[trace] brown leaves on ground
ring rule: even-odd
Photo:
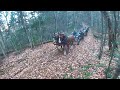
[[[97,56],[99,51],[100,43],[95,39],[91,33],[90,31],[86,37],[85,35],[84,41],[83,39],[80,43],[80,45],[76,45],[76,46],[74,49],[70,50],[70,53],[64,57],[63,52],[57,50],[53,43],[49,43],[42,45],[44,46],[39,46],[36,48],[32,50],[33,49],[26,49],[23,53],[16,55],[15,56],[13,52],[8,58],[5,58],[3,64],[0,68],[0,78],[3,79],[9,79],[7,78],[14,79],[54,79],[73,78],[83,78],[98,79],[103,78],[105,77],[104,72],[105,68],[108,66],[109,58],[106,54],[103,54],[103,56],[101,60],[98,60]],[[112,64],[113,64],[114,67],[114,61]]]

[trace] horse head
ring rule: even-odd
[[[58,39],[59,37],[58,33],[54,33],[53,36],[53,43],[58,43]]]
[[[65,38],[66,37],[64,33],[59,33],[59,43],[63,43],[62,42]]]

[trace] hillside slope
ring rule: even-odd
[[[90,31],[88,34],[89,35],[85,37],[83,41],[80,42],[80,45],[75,45],[77,46],[73,49],[69,51],[71,52],[67,55],[65,57],[62,52],[58,51],[55,47],[51,41],[51,43],[47,43],[42,46],[39,46],[34,49],[35,50],[29,49],[27,49],[22,53],[18,55],[14,55],[14,53],[13,53],[8,57],[3,60],[4,61],[1,67],[0,68],[0,78],[3,79],[9,79],[7,78],[16,79],[39,79],[50,79],[75,78],[88,78],[92,79],[93,78],[95,79],[100,78],[104,78],[104,71],[105,69],[108,65],[109,58],[108,57],[106,54],[103,54],[103,56],[101,60],[98,60],[97,56],[99,51],[100,43],[95,39]],[[115,63],[113,61],[113,67]]]

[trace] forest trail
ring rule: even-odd
[[[103,78],[105,77],[104,72],[105,69],[108,65],[109,59],[107,55],[105,53],[100,61],[97,57],[99,51],[100,43],[100,42],[95,39],[92,34],[90,30],[87,36],[84,37],[84,41],[83,39],[80,43],[80,45],[75,45],[77,46],[73,49],[69,51],[71,52],[67,55],[65,57],[62,52],[58,51],[52,42],[44,44],[44,45],[36,47],[34,50],[30,49],[26,49],[23,53],[16,55],[13,53],[8,57],[4,59],[4,61],[0,68],[0,78],[3,79],[61,79],[70,77],[73,78],[86,78],[93,79]],[[112,64],[114,64],[113,62]]]

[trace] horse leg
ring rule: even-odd
[[[77,43],[78,46],[80,42],[80,38],[79,36]]]
[[[75,41],[76,46],[78,41],[78,36]]]
[[[57,50],[58,49],[58,45],[56,45]]]
[[[73,48],[75,48],[75,40],[72,41]]]
[[[62,47],[64,47],[64,54],[65,56],[67,54],[67,50],[66,45]]]
[[[74,49],[75,47],[75,41],[72,41],[71,45],[71,49]]]
[[[67,55],[69,52],[70,47],[68,43],[66,46],[67,50],[66,48]]]
[[[61,47],[62,51],[64,48],[64,46],[62,44]]]
[[[61,52],[63,49],[61,44],[60,47],[61,47],[60,50]]]
[[[62,45],[61,44],[62,52],[64,50],[64,46]]]
[[[71,44],[71,49],[75,48],[74,47],[73,45],[74,43],[73,41]]]

